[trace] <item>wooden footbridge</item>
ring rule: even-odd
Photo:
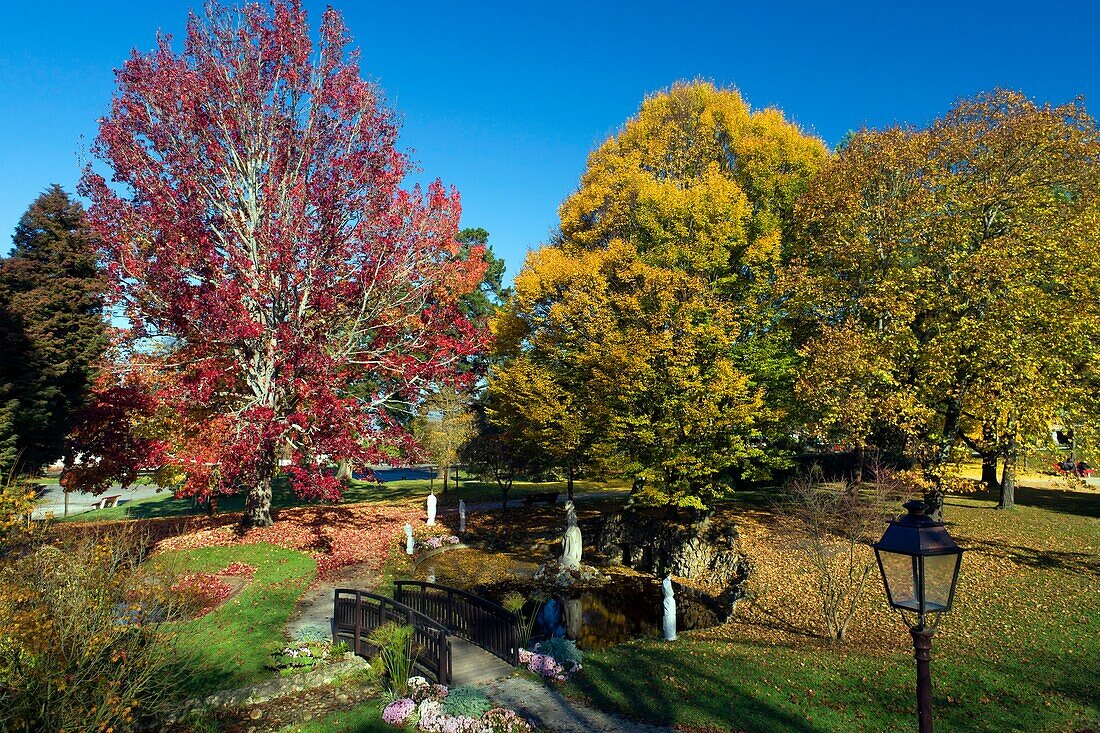
[[[395,580],[393,598],[354,589],[336,589],[334,593],[333,642],[343,641],[358,655],[370,658],[376,650],[369,637],[372,630],[389,621],[412,626],[414,630],[413,642],[417,652],[416,665],[421,672],[444,685],[473,684],[503,677],[519,664],[518,616],[495,603],[463,590],[433,583],[410,580]]]

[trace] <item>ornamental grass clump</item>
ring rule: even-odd
[[[383,669],[390,692],[397,696],[404,696],[409,690],[410,676],[416,656],[416,651],[413,640],[414,628],[409,625],[400,625],[394,622],[388,622],[373,630],[369,637],[370,642],[378,648],[377,661]]]
[[[522,648],[527,647],[530,641],[538,614],[543,604],[536,600],[535,605],[530,614],[524,615],[523,608],[527,602],[526,598],[518,592],[511,592],[504,597],[502,604],[505,609],[514,613],[520,618],[517,627],[517,643]]]

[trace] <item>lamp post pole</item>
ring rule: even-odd
[[[930,673],[931,641],[933,630],[925,628],[922,624],[910,629],[913,640],[917,671],[917,695],[919,726],[919,733],[933,733],[932,700],[932,690]]]

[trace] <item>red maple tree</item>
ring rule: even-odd
[[[210,5],[204,16],[191,15],[182,54],[163,36],[150,54],[133,52],[120,70],[110,114],[101,120],[93,155],[113,172],[110,182],[89,164],[80,185],[114,286],[114,305],[127,324],[121,341],[123,370],[155,370],[153,402],[142,409],[174,427],[160,440],[133,441],[123,463],[167,463],[187,477],[180,493],[200,495],[246,491],[244,526],[270,525],[271,480],[283,457],[294,489],[302,497],[336,499],[340,484],[321,470],[326,461],[385,461],[385,446],[410,440],[383,405],[416,400],[429,385],[473,378],[457,365],[485,347],[485,330],[462,317],[456,299],[476,289],[484,273],[484,256],[461,256],[455,239],[460,210],[458,193],[436,181],[425,190],[400,188],[411,163],[396,147],[398,126],[378,87],[363,80],[339,13],[325,11],[316,45],[310,37],[305,13],[297,0],[276,0],[269,8],[254,4],[237,11]],[[80,445],[79,437],[119,434],[84,426],[74,447],[90,457],[112,451],[108,441]],[[99,405],[90,410],[90,420],[123,412]],[[74,464],[68,486],[80,486],[79,464]],[[119,392],[108,384],[99,393],[108,401]]]

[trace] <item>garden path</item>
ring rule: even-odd
[[[538,726],[561,733],[674,733],[674,729],[629,721],[568,700],[555,690],[526,677],[513,676],[490,683],[483,688],[491,700],[498,704],[512,709]]]

